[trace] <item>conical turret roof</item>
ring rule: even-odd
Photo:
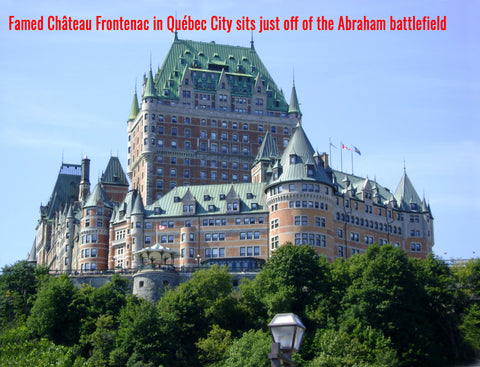
[[[301,113],[297,95],[296,90],[295,83],[293,83],[292,91],[291,96],[288,112],[289,113],[297,113],[301,115]]]
[[[400,208],[404,210],[410,211],[414,210],[416,211],[420,209],[422,205],[422,202],[415,189],[413,185],[405,172],[404,173],[394,195]]]
[[[289,181],[314,181],[326,184],[333,185],[322,165],[315,161],[313,158],[315,151],[305,133],[301,125],[298,122],[295,132],[284,151],[280,163],[282,171],[278,178],[274,180],[271,184]]]
[[[281,155],[277,145],[272,135],[268,130],[255,158],[255,162],[262,161],[269,161],[273,159],[280,159]]]
[[[130,115],[128,121],[134,120],[138,114],[139,112],[139,106],[138,101],[137,92],[135,91],[132,104]]]
[[[144,93],[143,98],[149,98],[156,97],[156,93],[155,88],[153,76],[152,71],[150,66],[149,75],[147,79]]]
[[[132,210],[131,215],[144,215],[145,213],[145,209],[142,200],[140,192],[138,192],[137,196],[136,196],[134,205]]]
[[[108,204],[109,202],[103,189],[100,183],[97,183],[93,191],[88,197],[84,205],[84,207],[93,207],[97,206],[99,202],[107,203]]]

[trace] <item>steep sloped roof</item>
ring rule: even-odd
[[[110,158],[105,171],[102,175],[101,182],[103,184],[117,185],[128,186],[128,181],[124,171],[118,157],[111,156]]]
[[[240,201],[240,212],[256,213],[265,212],[264,201],[264,183],[240,183],[238,184],[223,184],[203,186],[202,185],[185,187],[176,187],[154,203],[145,207],[148,216],[183,216],[183,203],[181,199],[190,191],[190,195],[196,198],[196,215],[212,215],[227,214],[227,195],[233,190]],[[209,211],[209,205],[214,205],[215,211]],[[161,213],[155,213],[155,208],[161,208]],[[257,205],[255,209],[254,203]]]
[[[282,171],[278,178],[274,179],[270,184],[274,184],[282,182],[303,180],[320,182],[326,184],[333,185],[321,163],[317,163],[313,157],[316,153],[305,133],[301,125],[297,124],[296,129],[293,135],[283,153],[279,165]],[[308,174],[307,166],[313,167],[313,175]]]
[[[42,215],[46,215],[47,219],[53,219],[56,212],[67,205],[67,204],[75,202],[78,198],[80,179],[81,181],[81,165],[62,163],[54,188],[49,201],[44,209],[41,208]]]
[[[133,99],[132,104],[130,115],[128,121],[133,120],[135,119],[139,112],[139,106],[138,101],[137,92],[135,91]]]
[[[291,96],[288,113],[297,113],[301,114],[299,103],[296,91],[295,84],[293,84]]]
[[[84,207],[96,207],[99,202],[103,202],[106,206],[112,207],[112,205],[108,200],[106,196],[105,192],[102,188],[100,183],[97,183],[92,193],[88,196],[86,201],[84,205]]]
[[[256,157],[254,162],[263,161],[270,161],[273,159],[277,159],[281,158],[281,154],[275,141],[275,140],[268,130],[264,139],[259,149]]]
[[[144,98],[154,95],[158,98],[169,99],[178,99],[178,88],[187,66],[197,75],[192,75],[191,85],[198,90],[215,90],[222,74],[225,73],[228,77],[228,83],[230,87],[230,92],[234,95],[251,95],[256,78],[259,74],[265,88],[269,93],[267,99],[267,109],[288,112],[288,105],[284,97],[258,55],[254,47],[244,47],[218,44],[214,42],[202,42],[179,39],[176,37],[160,69],[154,77],[154,89],[150,84],[150,75],[144,79]]]
[[[417,211],[421,210],[422,206],[422,201],[418,195],[413,185],[405,172],[404,173],[394,195],[400,208],[404,210],[411,211]]]
[[[138,192],[137,197],[136,195],[135,202],[133,208],[131,212],[131,215],[144,215],[145,213],[145,209],[143,204],[142,199],[140,192]]]

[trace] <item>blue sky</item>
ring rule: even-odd
[[[61,162],[79,163],[83,154],[91,158],[91,181],[96,182],[111,154],[117,155],[126,169],[126,125],[136,81],[148,70],[151,56],[153,66],[161,65],[173,39],[173,34],[167,30],[155,32],[8,31],[8,16],[26,19],[65,15],[80,19],[110,18],[165,19],[170,15],[209,19],[214,15],[236,20],[243,16],[286,19],[298,15],[300,19],[322,16],[338,21],[338,17],[384,19],[414,16],[447,16],[447,31],[289,31],[253,32],[256,50],[289,101],[293,72],[303,115],[303,125],[312,143],[320,152],[329,150],[329,137],[338,148],[340,142],[357,146],[363,155],[354,157],[354,173],[372,178],[394,191],[400,181],[404,166],[419,195],[429,200],[435,220],[435,254],[447,259],[479,257],[480,245],[474,234],[480,223],[480,191],[476,186],[480,180],[479,146],[480,140],[480,35],[476,18],[480,12],[480,1],[316,1],[286,1],[260,0],[253,3],[209,0],[172,2],[145,0],[135,1],[19,1],[2,0],[2,14],[0,18],[0,42],[2,53],[0,60],[0,109],[2,116],[0,127],[0,153],[4,157],[0,187],[3,194],[1,220],[0,267],[26,257],[34,240],[40,204],[46,204],[52,191]],[[250,31],[208,31],[179,31],[179,38],[249,46]],[[333,148],[331,162],[335,169],[340,169],[340,152]],[[344,170],[351,172],[350,154],[343,154]]]

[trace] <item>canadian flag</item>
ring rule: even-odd
[[[166,226],[160,225],[158,225],[158,230],[165,230],[166,228]]]
[[[342,143],[342,149],[346,150],[351,151],[351,148],[350,148],[346,146]]]

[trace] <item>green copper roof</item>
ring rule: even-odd
[[[268,130],[255,158],[255,162],[260,161],[270,161],[273,159],[277,159],[281,158],[281,154],[275,141]]]
[[[133,208],[131,212],[131,215],[144,215],[145,213],[144,204],[143,206],[142,198],[140,193],[138,193],[135,199],[135,202]]]
[[[409,211],[420,211],[422,207],[422,203],[411,182],[405,171],[395,192],[395,197],[401,209]]]
[[[62,163],[54,188],[49,201],[45,207],[41,207],[41,213],[42,217],[47,217],[47,219],[53,219],[56,212],[65,208],[67,204],[71,204],[77,200],[78,200],[79,186],[81,178],[81,165]]]
[[[136,91],[133,98],[131,110],[130,115],[128,121],[134,120],[135,119],[139,112],[139,108],[138,99]]]
[[[185,40],[175,38],[162,66],[154,77],[155,89],[149,84],[150,76],[146,79],[143,98],[154,96],[165,99],[178,99],[178,88],[183,78],[186,68],[190,68],[192,79],[188,82],[195,90],[202,91],[215,92],[223,70],[228,80],[227,87],[233,95],[244,96],[251,96],[256,82],[255,78],[259,75],[263,82],[264,90],[267,90],[267,109],[288,112],[288,104],[253,47],[245,47],[225,45],[220,44]]]
[[[293,84],[291,98],[289,106],[288,113],[296,113],[301,114],[300,108],[296,91],[295,84]]]
[[[143,98],[147,98],[156,97],[157,95],[155,86],[152,72],[151,68],[150,68],[148,77],[146,82],[145,89],[143,94]]]
[[[169,216],[183,216],[183,203],[182,199],[187,195],[188,201],[192,201],[192,196],[196,201],[196,215],[221,215],[227,213],[227,202],[230,200],[239,200],[240,204],[240,213],[246,213],[265,212],[264,201],[264,183],[241,183],[237,184],[225,184],[202,186],[176,187],[154,203],[146,207],[147,216]],[[161,208],[161,213],[155,214],[155,208]]]
[[[395,199],[389,189],[382,186],[376,182],[369,179],[357,176],[336,170],[333,170],[334,181],[339,193],[345,193],[350,190],[352,197],[361,200],[360,194],[365,191],[371,191],[374,201],[378,204],[385,205],[390,201],[394,201]]]
[[[98,182],[93,191],[88,197],[84,205],[84,207],[93,207],[97,206],[99,202],[106,204],[106,205],[111,207],[112,206],[109,202],[103,189],[102,188],[100,182],[99,184]]]
[[[101,182],[103,184],[116,185],[129,186],[128,181],[124,171],[118,158],[111,156],[105,171],[102,175]]]
[[[313,157],[315,152],[301,125],[297,124],[296,129],[293,135],[284,151],[278,166],[281,172],[277,178],[273,177],[271,184],[281,183],[282,182],[303,180],[321,182],[332,186],[332,184],[320,161],[316,161]],[[275,176],[276,167],[274,165],[273,170]],[[310,168],[311,173],[308,172]]]

